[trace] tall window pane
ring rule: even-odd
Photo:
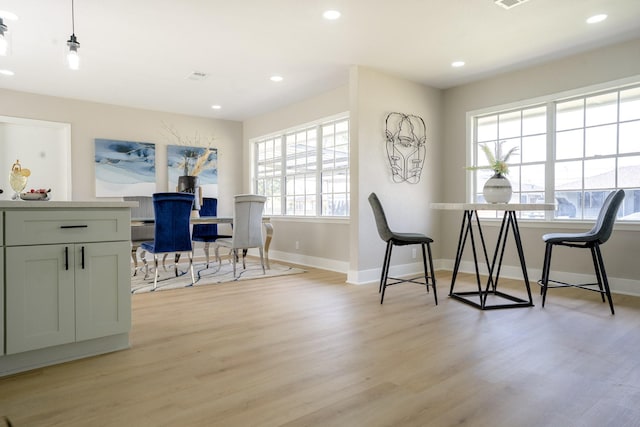
[[[618,92],[611,92],[600,95],[590,97],[586,99],[586,126],[594,126],[613,123],[617,122],[618,110]]]
[[[588,157],[616,154],[617,150],[617,125],[613,124],[614,125],[599,126],[591,128],[587,128],[585,131],[585,156]]]
[[[620,92],[620,121],[636,120],[640,119],[640,87],[624,90]]]
[[[347,117],[314,125],[304,126],[275,137],[260,139],[254,143],[254,185],[255,191],[268,197],[264,214],[275,215],[318,216],[349,216],[349,182],[349,121]]]
[[[544,165],[547,151],[546,142],[547,121],[546,114],[547,106],[539,105],[513,111],[503,112],[476,118],[473,149],[475,164],[481,169],[474,171],[475,183],[474,200],[484,203],[483,189],[484,183],[495,173],[486,167],[490,165],[485,152],[484,147],[495,157],[502,157],[511,150],[516,149],[507,160],[509,172],[507,176],[511,183],[513,191],[511,201],[515,203],[532,198],[538,200],[545,190],[545,184]],[[478,213],[483,216],[496,216],[495,212],[483,211]],[[535,177],[536,183],[530,180]]]
[[[619,124],[619,153],[629,153],[638,152],[640,145],[640,120],[623,123]],[[638,108],[640,111],[640,104]]]
[[[562,131],[556,133],[556,144],[555,148],[557,160],[580,158],[584,156],[584,130],[582,129]]]
[[[577,100],[561,102],[558,102],[556,106],[556,130],[559,131],[580,128],[584,127],[584,100],[581,99]]]
[[[555,212],[527,213],[525,217],[532,219],[592,219],[597,215],[604,199],[613,190],[623,188],[626,195],[618,217],[625,221],[640,221],[640,82],[624,87],[616,87],[567,99],[549,100],[543,105],[525,106],[520,109],[483,114],[473,118],[473,137],[472,142],[473,165],[481,169],[475,171],[472,190],[474,201],[483,202],[482,190],[484,183],[491,175],[491,170],[484,170],[489,164],[482,150],[484,146],[494,154],[499,146],[505,150],[517,146],[518,152],[507,161],[510,172],[508,176],[513,188],[512,202],[530,203],[552,200],[556,205]]]

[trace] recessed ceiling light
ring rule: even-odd
[[[453,67],[461,67],[465,65],[465,62],[463,61],[455,61],[451,63],[452,68]]]
[[[335,20],[339,18],[340,18],[341,14],[339,11],[335,10],[328,10],[323,13],[323,17],[328,20]]]
[[[215,110],[220,110],[222,107],[219,105],[212,105],[211,108]]]
[[[18,20],[18,16],[11,12],[0,10],[0,18],[10,20]]]
[[[0,74],[8,76],[13,76],[15,73],[13,71],[4,69],[0,69]]]
[[[209,75],[207,73],[199,71],[194,71],[185,78],[190,80],[199,81],[207,79]]]
[[[608,18],[606,14],[598,14],[590,17],[585,21],[589,24],[598,23],[603,21]]]
[[[520,5],[530,0],[494,0],[494,3],[499,6],[507,10]]]
[[[283,81],[283,77],[278,75],[275,75],[270,77],[270,80],[274,82],[279,82]]]

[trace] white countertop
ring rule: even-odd
[[[556,207],[554,203],[545,203],[537,204],[523,203],[494,203],[496,204],[488,203],[431,203],[430,207],[433,209],[448,210],[483,210],[506,211],[528,211],[551,210],[555,210]]]
[[[45,201],[37,200],[33,201],[13,200],[0,200],[0,209],[48,209],[55,208],[59,209],[70,208],[110,208],[137,207],[139,203],[130,201],[126,202],[122,201]]]

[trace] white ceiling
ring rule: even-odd
[[[0,0],[0,10],[13,12],[20,18],[16,21],[4,20],[10,29],[11,55],[0,58],[0,68],[15,71],[14,77],[0,75],[0,88],[156,110],[240,121],[348,83],[348,67],[356,63],[438,88],[447,88],[496,74],[640,36],[640,0],[532,0],[506,11],[491,0],[105,0],[75,0],[75,32],[80,44],[81,65],[78,71],[68,70],[65,63],[66,41],[71,33],[71,0]],[[328,8],[341,10],[343,16],[337,21],[324,21],[321,13]],[[609,18],[600,24],[588,25],[585,18],[598,13],[607,13]],[[205,81],[192,81],[186,77],[194,71],[210,74]],[[275,73],[284,77],[283,83],[273,83],[268,78]],[[467,62],[463,68],[452,68],[450,64],[457,59]],[[223,109],[211,110],[211,104],[220,104]]]

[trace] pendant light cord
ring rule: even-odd
[[[75,23],[74,6],[74,0],[72,0],[72,34],[75,35]]]

